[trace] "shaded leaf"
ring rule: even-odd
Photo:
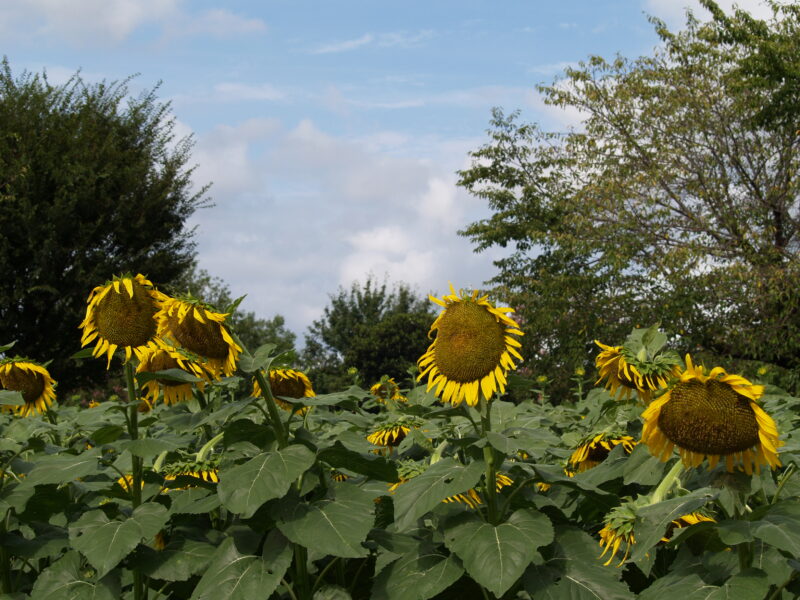
[[[426,600],[442,592],[458,580],[464,572],[459,559],[454,555],[449,555],[430,544],[418,544],[415,549],[405,554],[380,571],[374,579],[371,600]]]
[[[110,578],[96,582],[86,581],[80,570],[80,557],[77,552],[69,552],[41,573],[36,580],[30,597],[40,600],[117,600],[121,597],[119,586]]]
[[[369,476],[372,479],[393,483],[397,481],[399,477],[394,463],[381,456],[364,454],[348,449],[338,441],[333,446],[319,451],[318,456],[319,460],[335,468],[344,468],[354,472]]]
[[[96,473],[98,469],[98,459],[100,455],[99,449],[93,449],[79,455],[61,454],[41,457],[37,461],[36,465],[20,485],[25,487],[43,484],[60,484],[67,483],[81,477]]]
[[[171,544],[166,548],[160,551],[146,547],[134,557],[130,564],[131,568],[138,569],[148,577],[168,581],[184,581],[195,575],[204,571],[208,565],[217,548],[210,544],[193,540],[184,540],[174,546]]]

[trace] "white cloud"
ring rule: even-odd
[[[685,16],[687,8],[693,11],[694,15],[703,21],[710,17],[708,11],[702,7],[698,0],[644,0],[643,6],[645,11],[663,20],[670,28],[675,29],[683,27],[686,22]],[[762,0],[716,0],[720,7],[726,12],[730,12],[734,5],[747,11],[755,17],[761,19],[769,19],[772,15],[771,9]]]
[[[543,75],[555,75],[564,71],[568,68],[572,68],[576,67],[578,63],[573,61],[561,61],[561,62],[537,65],[533,66],[528,69],[528,73]]]
[[[215,99],[226,101],[257,100],[255,101],[271,101],[282,100],[286,98],[285,92],[270,84],[248,84],[228,82],[225,82],[214,85]]]
[[[264,21],[260,19],[243,17],[230,12],[224,9],[213,9],[200,14],[193,18],[187,19],[183,28],[183,33],[193,35],[202,35],[209,34],[213,36],[222,37],[260,33],[266,31],[267,27]]]
[[[314,49],[310,50],[310,54],[324,54],[345,52],[354,50],[369,45],[374,45],[380,47],[410,47],[418,45],[422,42],[431,38],[435,33],[431,30],[422,30],[412,33],[403,31],[380,33],[379,34],[367,33],[357,38],[353,39],[330,43],[322,45]]]

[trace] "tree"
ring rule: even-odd
[[[354,282],[348,291],[341,287],[331,298],[329,306],[324,309],[323,316],[309,327],[302,359],[318,393],[338,391],[353,381],[346,369],[356,367],[365,384],[376,383],[384,374],[393,377],[399,382],[408,376],[407,371],[425,351],[430,343],[427,334],[435,317],[427,301],[418,298],[408,286],[401,283],[390,290],[385,282],[379,284],[371,276],[363,285]]]
[[[184,223],[195,210],[206,205],[206,187],[194,188],[191,179],[193,169],[189,165],[192,138],[175,139],[169,105],[157,102],[156,88],[129,99],[127,81],[87,85],[77,73],[64,85],[51,85],[45,75],[26,73],[15,77],[6,58],[0,66],[0,278],[0,341],[17,340],[16,350],[38,360],[54,360],[50,369],[63,392],[101,377],[105,366],[90,360],[78,367],[68,358],[80,348],[78,326],[84,315],[86,298],[92,288],[123,272],[142,273],[158,284],[169,283],[193,263],[194,245]]]
[[[511,257],[497,262],[499,273],[493,280],[504,299],[519,308],[526,332],[526,369],[549,372],[558,366],[566,376],[593,354],[593,339],[619,344],[631,326],[660,322],[678,338],[682,350],[705,351],[740,359],[768,361],[790,368],[800,368],[800,265],[798,261],[798,138],[795,124],[773,119],[767,129],[758,117],[774,95],[742,85],[742,69],[755,49],[746,43],[721,41],[713,23],[701,23],[689,15],[686,30],[672,34],[660,21],[652,20],[665,45],[637,60],[592,58],[567,72],[566,81],[539,88],[549,104],[581,112],[581,128],[559,133],[547,132],[495,110],[489,143],[473,153],[473,165],[460,173],[460,186],[487,200],[494,214],[460,232],[475,241],[477,252],[495,245],[516,247]],[[770,21],[771,36],[793,29]]]
[[[171,292],[175,294],[187,293],[211,305],[218,310],[231,313],[227,323],[249,351],[253,352],[262,344],[272,343],[276,345],[275,352],[286,353],[283,359],[291,363],[298,358],[294,350],[296,335],[285,327],[285,318],[278,313],[271,319],[260,318],[252,311],[242,311],[237,308],[231,309],[238,305],[231,292],[230,288],[221,278],[213,277],[204,269],[198,269],[196,261],[190,268],[170,286]]]

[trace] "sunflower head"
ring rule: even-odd
[[[204,381],[197,382],[198,388],[202,390],[206,381],[210,380],[212,376],[205,368],[205,364],[202,360],[183,349],[171,347],[164,345],[147,349],[143,354],[141,361],[136,370],[137,373],[150,372],[156,372],[171,369],[179,369]],[[149,406],[153,407],[163,391],[163,402],[168,405],[191,400],[193,396],[193,384],[188,382],[171,381],[166,379],[155,379],[146,382],[142,387],[144,393],[143,395]]]
[[[646,502],[646,498],[636,500],[630,500],[611,510],[604,519],[604,527],[599,531],[600,545],[603,549],[600,558],[611,552],[603,566],[610,565],[621,547],[625,547],[623,556],[617,566],[621,567],[626,561],[635,542],[634,531],[634,525],[637,515],[638,506]]]
[[[505,314],[514,309],[494,307],[485,296],[480,297],[477,290],[470,294],[456,293],[451,284],[451,294],[440,299],[430,296],[431,300],[444,308],[432,325],[429,336],[435,331],[437,336],[418,362],[421,371],[418,380],[428,377],[428,390],[436,388],[435,394],[444,401],[457,405],[464,401],[471,406],[477,405],[481,397],[489,401],[495,392],[504,393],[506,384],[506,373],[516,367],[512,357],[523,360],[517,349],[522,346],[514,336],[524,335],[517,324]]]
[[[191,460],[181,461],[173,463],[165,467],[164,484],[170,484],[167,488],[171,490],[180,489],[186,489],[197,486],[190,484],[182,486],[175,486],[175,481],[180,477],[193,477],[210,484],[215,484],[219,482],[218,470],[219,456],[213,456],[205,460],[198,462]]]
[[[377,402],[381,403],[385,403],[389,400],[401,402],[407,402],[407,398],[401,394],[399,386],[396,383],[393,378],[384,375],[381,380],[370,388],[370,392]]]
[[[675,530],[685,528],[703,522],[716,522],[714,518],[708,516],[701,512],[692,512],[672,521],[660,541],[665,543],[670,541],[675,532]]]
[[[55,398],[55,382],[45,367],[35,362],[24,358],[17,357],[0,360],[0,389],[20,392],[23,398],[24,404],[17,406],[3,406],[4,411],[12,411],[20,416],[25,417],[45,412]]]
[[[211,306],[191,297],[183,298],[165,298],[159,311],[156,315],[159,336],[171,341],[203,359],[205,369],[218,378],[223,375],[230,376],[235,372],[238,357],[242,350],[231,335],[225,323],[228,314],[215,312]]]
[[[396,447],[403,441],[410,430],[409,426],[403,423],[393,423],[382,426],[370,434],[366,437],[367,441],[377,446],[388,447]]]
[[[630,454],[637,443],[631,436],[603,432],[586,438],[576,449],[569,458],[565,472],[570,476],[593,468],[605,460],[614,447],[622,445],[626,454]]]
[[[139,359],[144,350],[156,343],[157,331],[155,317],[165,296],[156,290],[151,282],[142,275],[114,277],[113,280],[95,288],[90,293],[85,317],[80,326],[83,330],[81,345],[85,346],[96,341],[93,356],[98,357],[106,354],[108,361],[108,367],[117,348],[125,349],[126,362],[134,353]]]
[[[466,505],[473,510],[483,503],[482,498],[475,489],[470,489],[466,492],[447,497],[441,502],[448,503],[458,502]],[[496,491],[500,492],[503,488],[513,484],[513,479],[502,473],[498,472],[496,475]]]
[[[311,408],[307,406],[296,410],[291,403],[281,399],[280,397],[292,398],[296,399],[315,396],[312,385],[308,377],[301,371],[290,369],[277,368],[269,370],[269,384],[276,403],[284,410],[299,412],[304,415]],[[252,397],[258,397],[262,395],[262,391],[258,381],[254,378],[253,385]]]
[[[781,465],[776,450],[782,445],[774,421],[756,402],[763,394],[763,386],[753,384],[742,376],[729,374],[719,366],[708,372],[704,367],[695,365],[687,354],[685,368],[669,391],[650,404],[641,416],[645,419],[641,441],[647,444],[652,454],[665,461],[672,455],[673,449],[677,447],[684,465],[698,467],[706,456],[711,469],[724,457],[728,472],[732,471],[735,465],[741,465],[747,474],[752,474],[754,467],[757,473],[763,465],[774,469]]]
[[[666,387],[668,381],[678,373],[680,360],[677,354],[670,350],[663,349],[668,337],[658,330],[658,324],[648,329],[634,329],[623,346],[608,346],[596,340],[595,342],[601,349],[595,360],[599,375],[598,384],[602,382],[612,395],[620,399],[627,399],[634,391],[645,404],[650,402],[653,391]]]

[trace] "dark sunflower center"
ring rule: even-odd
[[[109,342],[116,345],[133,347],[145,345],[152,339],[156,331],[156,323],[153,317],[157,309],[156,303],[143,286],[133,279],[132,283],[133,297],[130,296],[124,286],[120,286],[120,294],[113,289],[95,306],[95,324],[100,335]]]
[[[609,455],[610,451],[599,445],[589,448],[586,460],[590,461],[599,462],[603,462]]]
[[[149,360],[149,372],[156,372],[171,369],[181,369],[180,365],[176,359],[163,352],[158,352]],[[180,382],[161,379],[156,380],[162,385],[170,387],[175,386],[186,385]]]
[[[659,427],[668,439],[680,447],[696,452],[715,455],[725,455],[746,450],[756,445],[759,441],[757,420],[747,398],[737,393],[727,384],[712,379],[704,383],[696,381],[678,383],[672,390],[670,400],[662,407],[658,422]]]
[[[447,379],[462,383],[480,380],[500,365],[500,359],[505,349],[505,328],[486,308],[470,301],[451,303],[445,310],[440,321],[434,347],[435,359],[438,369]]]
[[[196,320],[190,312],[180,323],[177,314],[168,316],[167,324],[169,329],[181,345],[188,350],[203,357],[224,360],[228,354],[228,346],[221,333],[221,327],[219,323],[207,319],[204,324]]]
[[[279,379],[276,377],[270,377],[270,385],[273,395],[294,398],[302,398],[305,394],[305,386],[303,382],[295,378]]]
[[[17,391],[21,393],[25,402],[30,405],[43,394],[45,386],[45,379],[41,374],[16,368],[12,368],[10,371],[0,375],[0,384],[5,389],[13,391]]]

